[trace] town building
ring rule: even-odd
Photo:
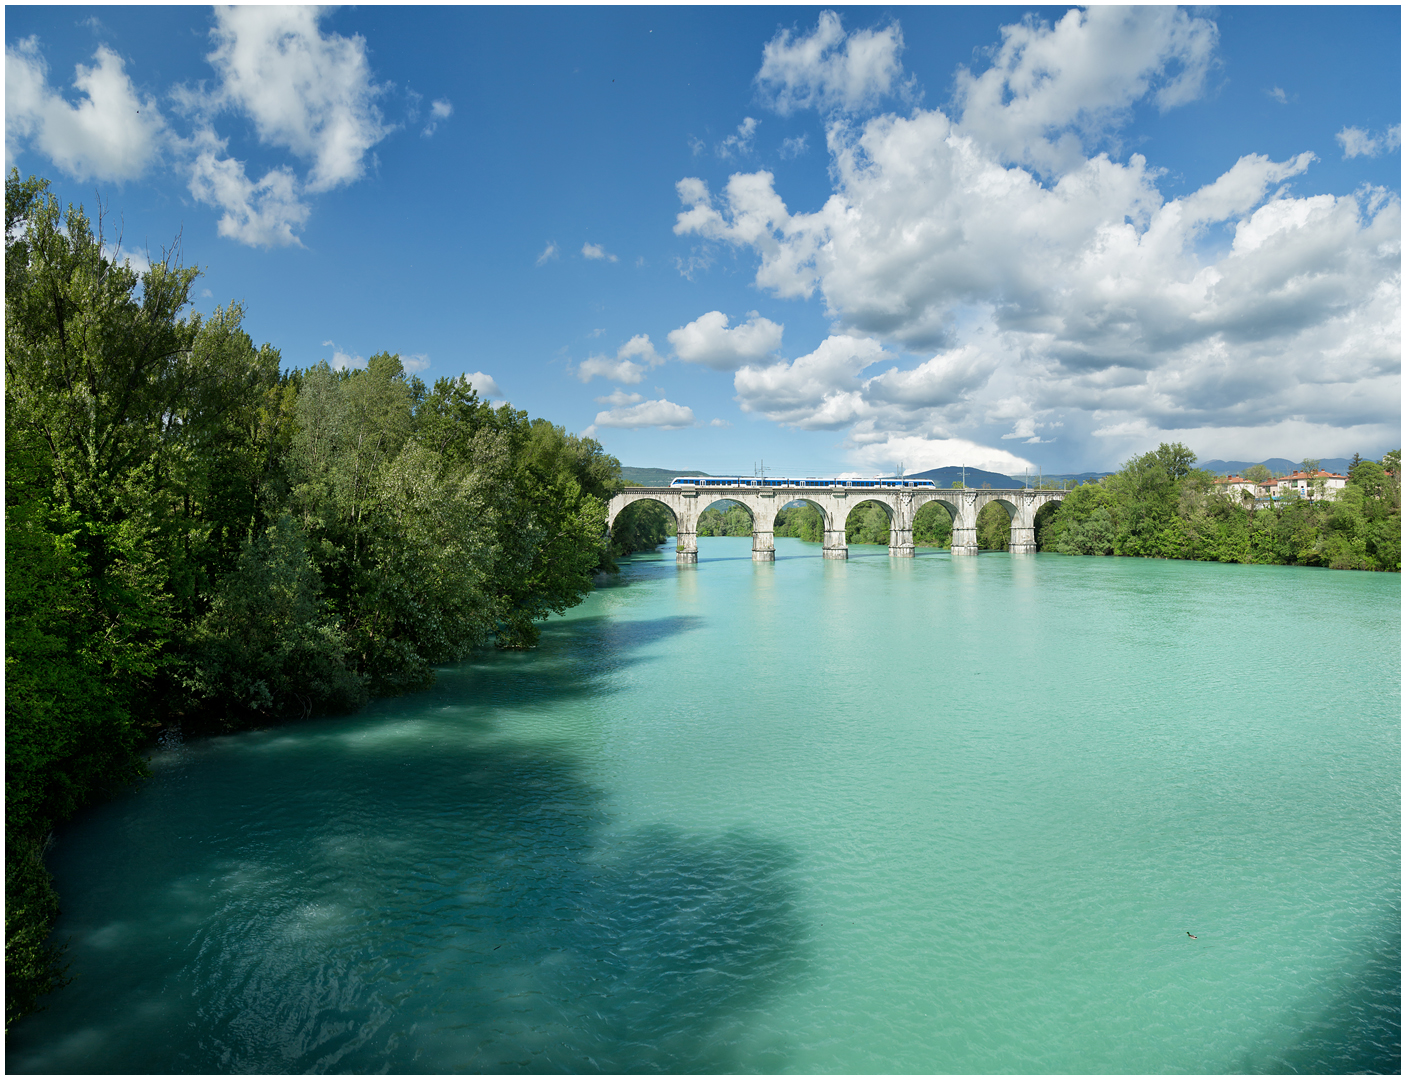
[[[1287,498],[1336,498],[1347,482],[1347,476],[1319,470],[1311,474],[1300,471],[1272,480],[1267,484],[1262,486],[1266,491],[1266,496],[1277,501]]]

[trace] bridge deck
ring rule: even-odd
[[[630,485],[621,489],[621,493],[696,493],[732,490],[751,493],[760,491],[795,492],[817,491],[826,492],[837,490],[853,492],[873,491],[888,494],[906,492],[978,492],[986,494],[1012,494],[1032,492],[1063,492],[1063,488],[1047,487],[1037,487],[1000,489],[996,488],[907,488],[895,486],[861,487],[829,484],[819,485],[774,485],[769,483],[764,486],[759,482],[755,484],[713,485]]]

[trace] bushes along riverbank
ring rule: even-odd
[[[46,939],[58,907],[41,855],[46,836],[77,810],[143,775],[142,751],[163,727],[208,733],[358,707],[370,697],[428,686],[433,669],[489,642],[514,649],[534,644],[540,619],[578,604],[614,555],[650,545],[652,518],[621,531],[611,552],[605,540],[605,502],[621,485],[618,462],[597,443],[515,409],[483,402],[465,380],[440,379],[429,388],[388,352],[375,355],[363,370],[283,370],[277,349],[250,340],[237,302],[205,316],[188,311],[197,273],[169,253],[141,274],[107,255],[101,233],[78,207],[62,211],[43,180],[10,174],[6,187],[6,1027],[62,979],[59,956]]]

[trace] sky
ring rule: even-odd
[[[1400,10],[1396,7],[1109,8],[947,7],[476,7],[254,8],[6,7],[6,167],[46,177],[61,201],[101,210],[112,251],[139,267],[171,250],[203,272],[194,289],[199,311],[240,303],[248,334],[279,349],[286,368],[358,366],[385,349],[427,382],[466,375],[480,393],[597,439],[626,465],[744,475],[868,475],[963,465],[1009,473],[1104,471],[1163,442],[1182,441],[1204,460],[1376,456],[1400,446]]]

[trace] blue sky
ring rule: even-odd
[[[137,261],[179,239],[204,309],[240,300],[255,343],[272,342],[288,365],[357,364],[379,350],[395,351],[426,380],[467,373],[486,394],[597,438],[626,464],[723,472],[868,473],[964,464],[1010,472],[1104,469],[1173,438],[1208,458],[1375,456],[1400,445],[1400,14],[1398,8],[1069,9],[1065,8],[80,8],[6,7],[6,165],[48,177],[61,200],[108,207],[107,229]]]

